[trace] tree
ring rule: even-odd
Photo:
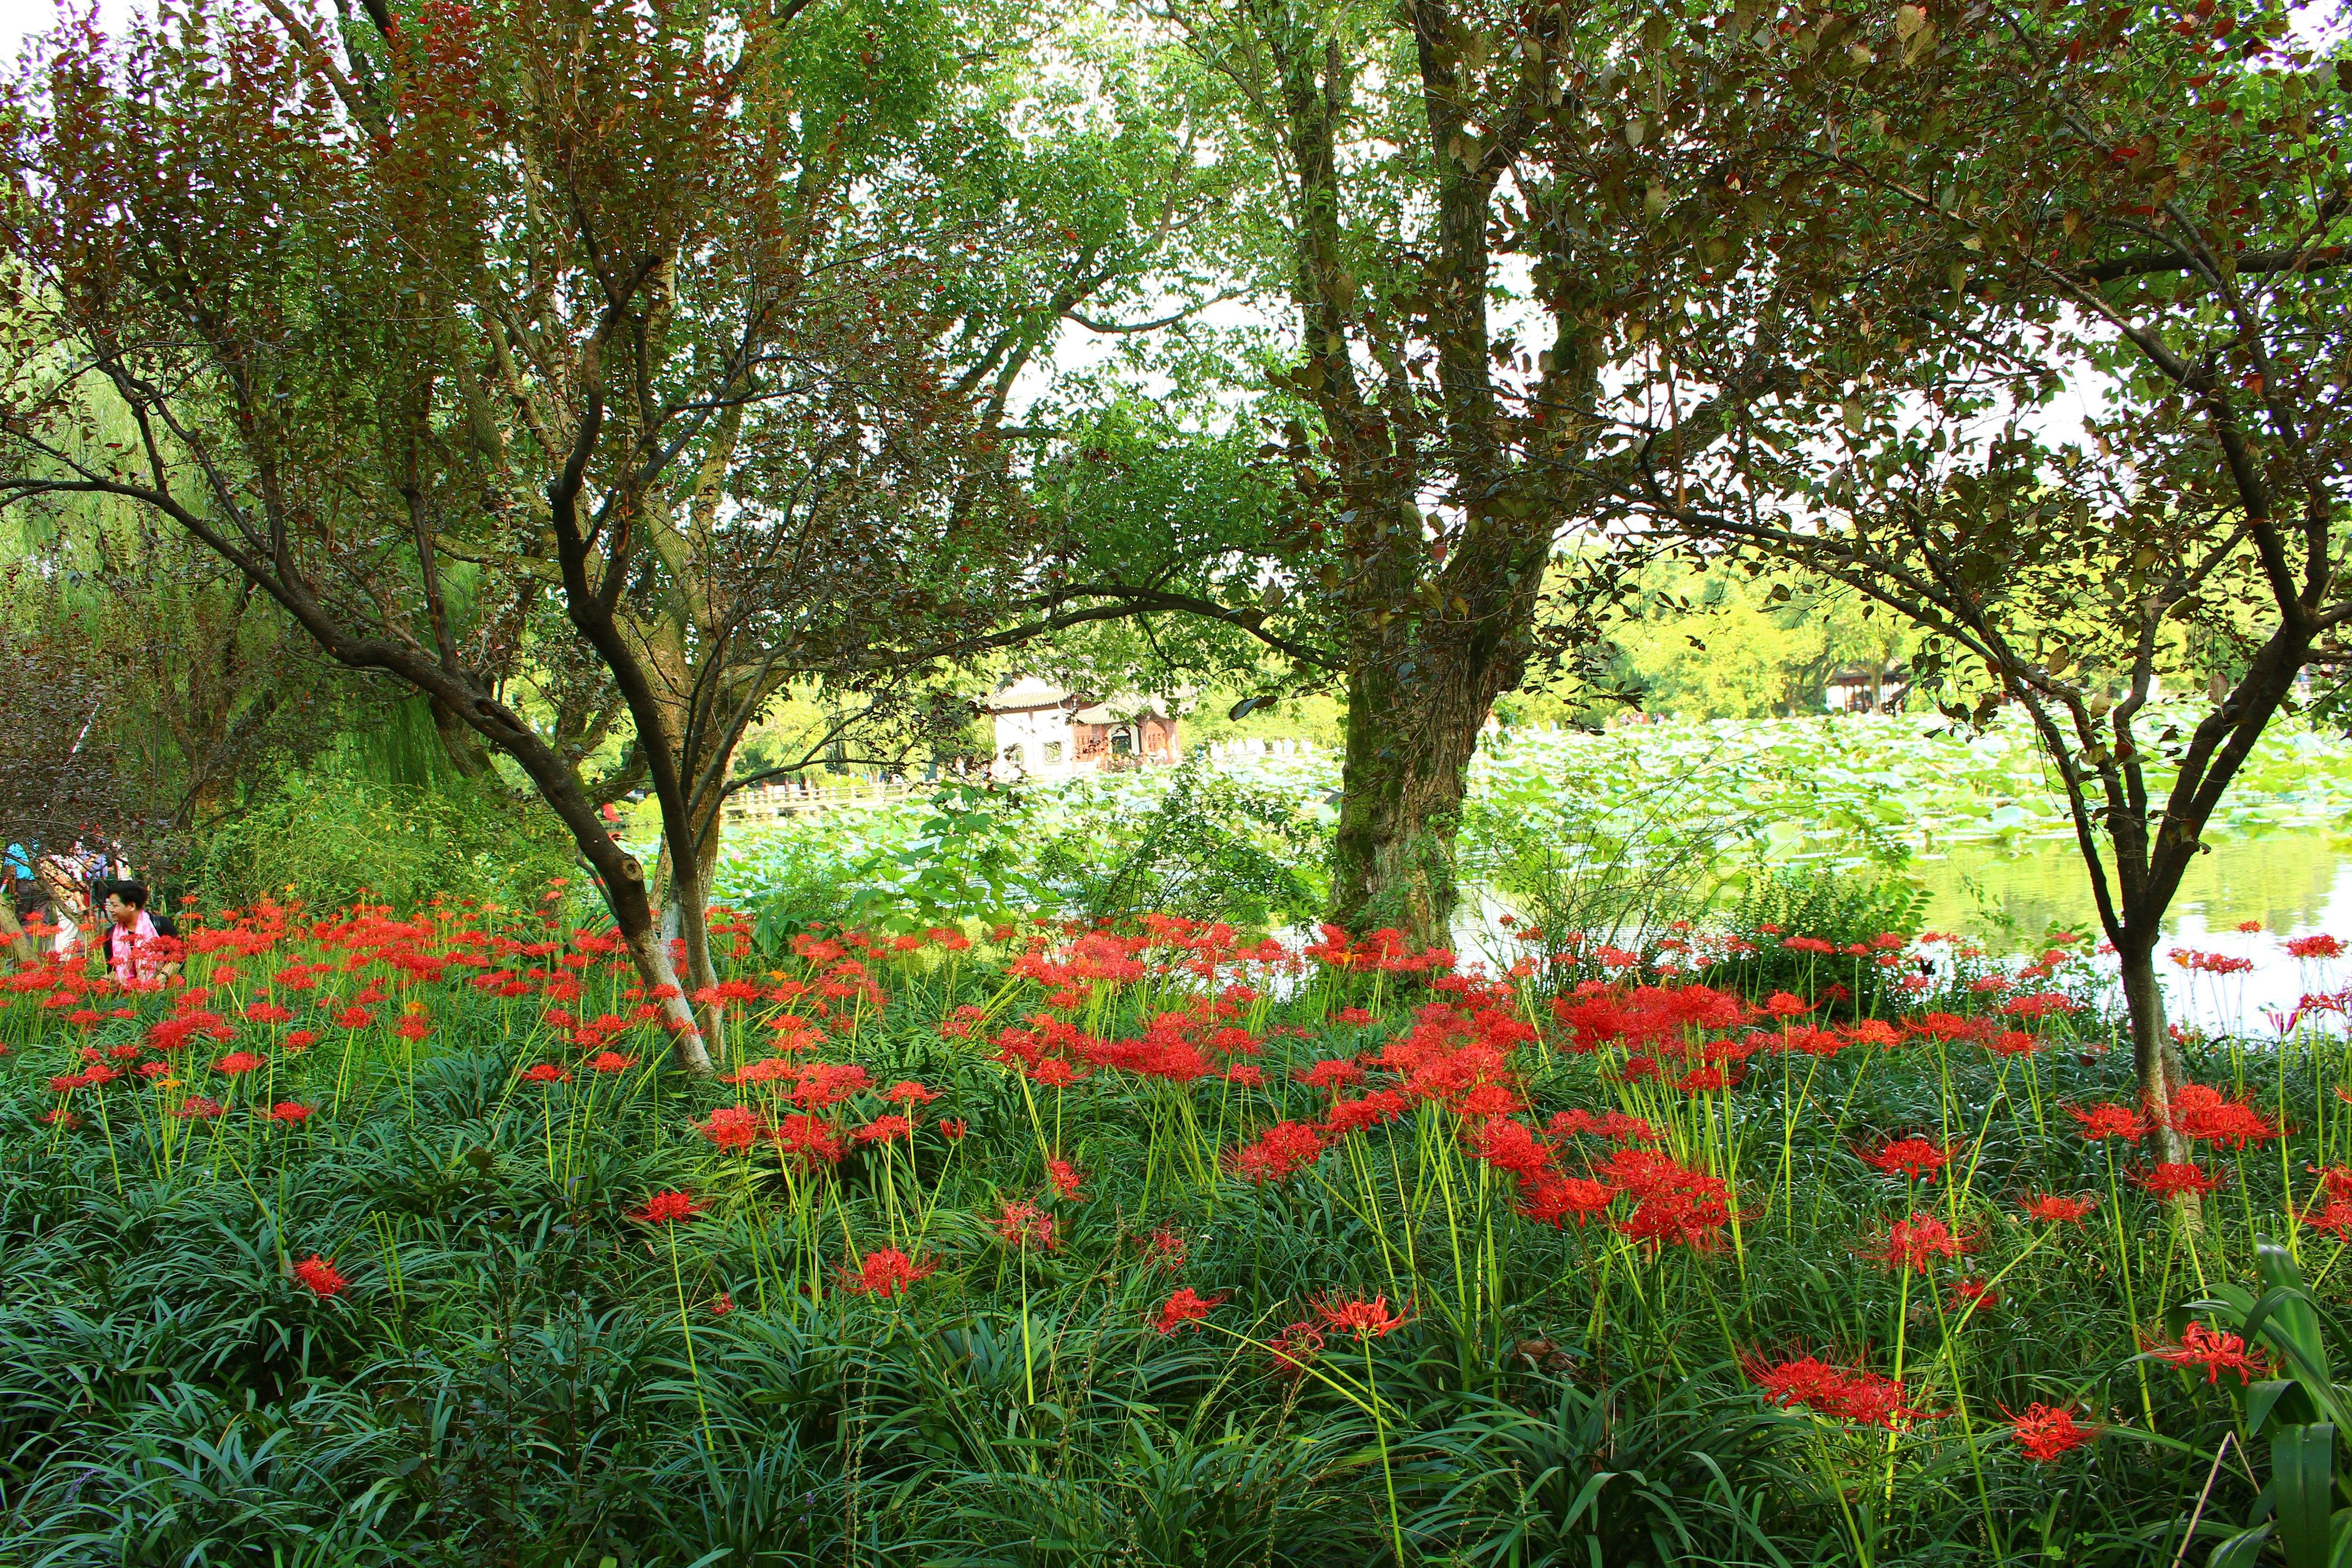
[[[399,679],[515,765],[564,822],[601,879],[619,932],[674,1026],[681,1060],[707,1062],[650,914],[643,868],[605,833],[583,762],[625,721],[673,845],[689,845],[706,784],[750,706],[739,670],[784,663],[787,641],[837,649],[850,607],[868,618],[943,524],[936,480],[966,422],[922,351],[887,319],[916,271],[885,235],[839,244],[865,133],[915,113],[939,47],[938,14],[917,5],[810,13],[794,4],[633,7],[573,0],[482,12],[436,0],[402,14],[376,3],[344,30],[273,0],[136,28],[118,47],[84,24],[58,37],[44,73],[14,84],[9,154],[16,188],[5,220],[13,317],[6,495],[111,495],[152,510],[224,558],[340,663]],[[672,590],[726,605],[686,634],[724,645],[690,670],[666,658],[661,601]],[[694,857],[672,868],[690,961],[707,974]],[[100,440],[84,379],[98,378],[136,426],[128,444]],[[961,564],[989,562],[1003,532],[966,518]],[[723,541],[691,528],[733,509],[751,520]]]
[[[1441,0],[1325,5],[1253,0],[1236,6],[1168,5],[1162,14],[1205,65],[1231,131],[1220,144],[1278,197],[1242,215],[1255,283],[1296,313],[1296,353],[1273,380],[1297,414],[1267,456],[1291,477],[1296,526],[1315,534],[1294,613],[1323,620],[1344,664],[1349,714],[1332,915],[1346,924],[1392,923],[1421,942],[1444,942],[1455,898],[1449,847],[1479,731],[1496,700],[1534,674],[1582,667],[1598,656],[1593,620],[1613,600],[1633,552],[1579,554],[1590,574],[1555,559],[1562,536],[1608,515],[1609,487],[1558,482],[1595,458],[1613,405],[1649,384],[1639,345],[1655,293],[1644,266],[1662,227],[1656,170],[1684,154],[1649,142],[1643,120],[1667,82],[1624,57],[1629,37],[1654,33],[1658,17],[1640,7],[1597,4],[1535,7]],[[1685,444],[1702,450],[1717,427],[1712,399],[1673,411]],[[1549,573],[1558,612],[1538,622]]]
[[[2324,67],[2294,44],[2284,6],[2006,10],[1936,5],[1744,17],[1739,80],[1759,111],[1725,167],[1774,215],[1748,255],[1736,293],[1785,367],[1774,394],[1743,403],[1730,444],[1701,456],[1651,435],[1631,497],[1702,551],[1798,564],[1848,584],[1920,627],[1917,689],[1943,688],[1954,721],[1981,724],[2006,702],[2028,716],[2066,795],[2102,927],[2119,957],[2140,1087],[2159,1159],[2186,1159],[2167,1109],[2185,1068],[2168,1037],[2154,956],[2166,910],[2232,780],[2314,658],[2339,660],[2351,606],[2337,508],[2346,475],[2352,321],[2343,270],[2352,218],[2346,94],[2352,63]],[[1707,343],[1685,339],[1672,349],[1693,387],[1715,385],[1737,368]],[[2160,683],[2202,691],[2194,717],[2153,705]]]

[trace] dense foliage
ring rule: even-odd
[[[1304,952],[1171,918],[1114,931],[1023,925],[887,938],[807,931],[770,950],[732,920],[721,1082],[680,1076],[620,947],[558,889],[531,910],[188,910],[182,976],[125,989],[73,963],[21,968],[0,1014],[4,1556],[29,1563],[1891,1563],[2042,1557],[2126,1564],[2231,1536],[2274,1502],[2283,1531],[2326,1528],[2326,1493],[2253,1496],[2276,1462],[2327,1466],[2330,1356],[2309,1296],[2337,1301],[2352,1208],[2337,943],[2297,943],[2311,1003],[2278,1038],[2189,1041],[2202,1091],[2175,1100],[2196,1164],[2150,1169],[2087,955],[2060,948],[2020,973],[1904,931],[1664,931],[1637,952],[1552,932],[1504,978],[1454,973],[1446,957],[1328,931]]]
[[[1914,878],[1957,847],[2004,858],[2071,840],[2064,803],[2027,727],[2011,721],[1970,735],[1932,718],[1858,715],[1757,722],[1655,722],[1596,732],[1531,728],[1499,731],[1473,766],[1455,846],[1466,881],[1547,926],[1602,929],[1662,922],[1776,873],[1852,865]],[[982,913],[997,920],[1040,909],[1068,917],[1129,916],[1157,909],[1296,922],[1313,919],[1340,775],[1330,751],[1294,747],[1007,790],[959,789],[852,816],[817,816],[739,831],[719,876],[722,892],[775,931],[817,917],[899,932]],[[2224,844],[2273,831],[2324,830],[2352,809],[2352,746],[2313,730],[2282,727],[2264,738],[2214,833]]]

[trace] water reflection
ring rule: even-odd
[[[2171,908],[2168,934],[2186,942],[2253,921],[2280,936],[2324,930],[2352,937],[2352,839],[2314,829],[2220,841],[2192,863]],[[2053,926],[2085,931],[2096,926],[2087,874],[2079,852],[2069,843],[2043,841],[2014,851],[1990,845],[1963,847],[1912,864],[1930,892],[1927,921],[1931,929],[1966,931],[1990,945],[2018,951],[2032,946]]]
[[[2270,1017],[2291,1015],[2303,994],[2344,984],[2344,965],[2302,964],[2284,952],[2286,938],[2325,931],[2352,941],[2352,837],[2304,829],[2216,840],[2185,875],[2166,921],[2166,944],[2252,960],[2252,972],[2216,980],[2165,965],[2168,1011],[2176,1020],[2205,1030],[2259,1036],[2270,1032]],[[1975,845],[1914,863],[1929,893],[1928,928],[1966,931],[1998,951],[2026,952],[2053,926],[2093,932],[2097,929],[2086,869],[2073,845],[2043,842],[2018,850]],[[2238,929],[2257,922],[2257,932]]]
[[[2255,964],[2250,973],[2217,978],[2164,965],[2171,1019],[2204,1031],[2261,1037],[2272,1032],[2266,1015],[2285,1016],[2305,994],[2336,989],[2352,978],[2352,960],[2326,964],[2299,963],[2284,950],[2286,938],[2325,931],[2352,942],[2352,837],[2318,830],[2284,830],[2214,842],[2186,875],[2168,915],[2166,945],[2246,958]],[[2098,930],[2084,863],[2071,843],[2042,841],[2021,846],[1971,845],[1913,861],[1911,869],[1927,889],[1926,929],[1965,933],[1996,952],[2037,952],[2053,929],[2095,934]],[[1488,888],[1471,887],[1455,919],[1455,937],[1465,957],[1502,968],[1520,951],[1500,919],[1514,910]],[[2257,932],[2237,929],[2259,921]]]

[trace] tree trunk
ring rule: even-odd
[[[15,905],[16,900],[12,886],[0,889],[0,935],[9,953],[17,960],[29,962],[37,956],[36,946],[31,937],[23,931],[16,915]]]
[[[2117,944],[2133,1047],[2135,1072],[2142,1110],[2149,1124],[2148,1148],[2158,1163],[2186,1163],[2191,1156],[2186,1142],[2172,1127],[2171,1102],[2174,1092],[2186,1079],[2185,1061],[2169,1035],[2160,982],[2154,962],[2154,938]]]
[[[1352,933],[1393,927],[1416,947],[1449,947],[1451,919],[1458,899],[1453,855],[1459,814],[1466,791],[1466,770],[1494,696],[1485,679],[1405,684],[1382,664],[1358,660],[1349,672],[1341,814],[1335,839],[1331,920]]]
[[[609,834],[600,814],[573,776],[541,748],[509,749],[572,834],[575,844],[597,873],[618,933],[631,954],[649,997],[655,997],[671,1032],[674,1055],[683,1069],[707,1076],[713,1068],[698,1026],[656,927],[641,864]]]

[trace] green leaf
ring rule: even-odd
[[[2273,1498],[2279,1535],[2289,1568],[2329,1568],[2336,1428],[2332,1424],[2319,1423],[2282,1427],[2272,1439]]]
[[[2253,1568],[2262,1550],[2273,1532],[2273,1524],[2266,1522],[2229,1539],[2217,1547],[2207,1559],[2207,1568]]]
[[[2260,1436],[2274,1413],[2289,1423],[2307,1423],[2316,1418],[2317,1413],[2303,1385],[2294,1379],[2274,1379],[2254,1383],[2247,1392],[2246,1402],[2247,1426],[2251,1434]]]

